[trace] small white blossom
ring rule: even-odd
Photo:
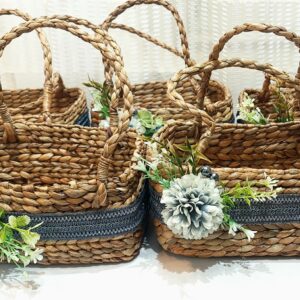
[[[129,126],[135,129],[136,129],[136,131],[139,135],[143,135],[146,131],[146,130],[141,123],[137,116],[136,115],[132,117],[130,122]]]
[[[34,252],[33,250],[30,256],[31,263],[32,261],[35,265],[38,261],[42,261],[43,259],[43,249],[37,248],[39,249],[35,249]]]
[[[141,172],[145,173],[147,172],[147,168],[143,160],[138,160],[138,162],[136,166],[134,166],[134,169]]]
[[[110,125],[110,118],[106,118],[108,119],[102,120],[99,122],[99,127],[104,128],[108,128]]]
[[[252,240],[250,239],[253,239],[255,235],[257,232],[258,231],[253,231],[249,229],[247,229],[243,227],[241,227],[240,230],[241,231],[245,234],[249,242]]]
[[[162,212],[163,220],[172,232],[186,239],[201,239],[218,230],[223,220],[223,214],[221,200],[220,190],[218,189],[214,180],[198,175],[188,174],[171,182],[170,188],[163,191],[161,202],[166,205]]]
[[[235,236],[238,231],[242,231],[246,236],[249,242],[254,238],[256,231],[253,231],[249,229],[247,229],[241,225],[232,220],[231,220],[229,224],[229,228],[228,233],[234,236]]]

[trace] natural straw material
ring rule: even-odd
[[[228,187],[232,187],[238,182],[247,180],[254,181],[264,180],[266,174],[273,178],[278,180],[278,186],[283,189],[283,194],[300,194],[300,163],[299,156],[300,152],[299,143],[300,122],[280,123],[272,123],[265,125],[241,124],[215,124],[206,113],[185,102],[177,89],[178,83],[187,77],[204,72],[231,67],[238,67],[263,71],[268,75],[284,81],[287,87],[299,90],[300,80],[278,70],[267,64],[259,64],[253,61],[244,61],[237,59],[231,60],[213,61],[185,69],[176,74],[169,83],[169,95],[172,100],[192,115],[198,116],[198,122],[170,122],[158,132],[156,138],[161,142],[168,141],[173,144],[184,143],[187,136],[191,144],[198,144],[203,153],[210,159],[213,170],[220,175],[221,181]],[[299,231],[300,225],[293,222],[277,224],[260,224],[247,226],[251,229],[258,231],[254,239],[250,243],[241,233],[234,237],[221,230],[202,240],[185,240],[173,234],[159,218],[155,218],[154,223],[158,240],[164,249],[177,254],[202,257],[225,256],[249,256],[300,255]],[[162,190],[159,185],[151,184],[159,194]]]
[[[87,107],[86,98],[82,90],[78,88],[65,88],[61,76],[57,73],[53,73],[52,62],[52,57],[50,47],[47,39],[43,31],[39,29],[36,29],[42,47],[44,60],[44,73],[45,77],[43,89],[2,90],[0,87],[0,92],[1,96],[10,109],[13,120],[34,122],[43,120],[61,123],[62,124],[73,124],[81,114],[87,111]],[[11,9],[0,9],[0,15],[14,15],[22,18],[27,21],[31,19],[29,15],[19,10]],[[0,58],[2,55],[5,47],[1,47],[0,52]]]
[[[82,31],[75,25],[55,18],[42,17],[22,24],[14,28],[0,39],[0,47],[4,47],[21,34],[43,27],[59,28],[70,32],[74,35],[91,44],[110,62],[115,73],[112,91],[112,103],[123,103],[124,107],[118,120],[118,124],[107,129],[83,127],[72,125],[20,122],[16,122],[12,119],[4,102],[0,98],[0,113],[4,124],[0,128],[0,136],[2,140],[0,147],[1,162],[0,169],[0,206],[8,212],[20,212],[32,214],[78,212],[93,210],[103,210],[126,207],[135,201],[142,187],[142,178],[133,168],[135,164],[134,153],[143,154],[143,149],[134,130],[127,127],[133,111],[132,104],[133,100],[127,76],[124,70],[118,47],[105,31],[99,28],[94,30],[98,33],[93,37]],[[137,254],[142,240],[142,227],[134,232],[109,238],[98,238],[67,241],[52,241],[40,242],[40,246],[45,248],[45,256],[44,263],[86,263],[130,260]],[[118,109],[112,104],[112,109]]]
[[[106,19],[101,26],[105,29],[116,28],[128,31],[135,34],[172,53],[183,59],[186,66],[192,66],[195,62],[191,59],[187,36],[183,22],[176,8],[170,3],[164,0],[129,0],[115,9]],[[117,17],[128,9],[136,5],[153,4],[163,7],[171,13],[175,20],[179,33],[181,43],[182,51],[173,48],[159,41],[151,36],[126,25],[113,23]],[[222,84],[213,80],[209,82],[209,91],[203,101],[199,102],[198,97],[200,82],[196,77],[181,81],[179,89],[187,102],[197,105],[205,110],[218,122],[224,122],[229,121],[233,118],[232,102],[231,95],[228,89]],[[135,108],[145,108],[149,110],[154,114],[162,116],[164,120],[176,119],[185,120],[189,120],[191,117],[175,105],[167,96],[167,81],[156,81],[132,85],[132,90],[134,98],[134,102]],[[106,68],[106,73],[109,74],[109,68]],[[107,78],[111,75],[106,75]]]
[[[235,27],[226,33],[221,37],[216,45],[214,45],[213,49],[209,56],[209,61],[218,60],[222,51],[228,42],[234,37],[242,33],[253,32],[271,33],[284,38],[294,44],[298,49],[300,46],[300,37],[296,34],[287,30],[287,29],[281,26],[275,26],[270,24],[256,23],[247,23]],[[278,89],[276,85],[272,84],[269,76],[266,76],[262,89],[245,89],[240,93],[239,102],[240,104],[244,97],[244,93],[247,93],[251,98],[255,99],[255,105],[260,108],[263,114],[273,120],[278,116],[274,112],[274,105],[278,97],[276,92]],[[299,120],[300,114],[299,106],[300,96],[300,92],[290,88],[285,88],[285,81],[279,81],[280,86],[282,87],[281,91],[288,101],[294,112],[294,118]],[[203,80],[201,84],[200,99],[204,99],[209,81],[211,76],[211,72],[206,72],[203,77]],[[296,77],[300,79],[300,64],[296,73]]]

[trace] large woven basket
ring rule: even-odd
[[[0,97],[0,111],[3,124],[0,128],[0,135],[2,139],[0,146],[1,163],[0,170],[0,205],[9,215],[28,214],[34,224],[44,222],[37,230],[42,236],[38,246],[44,249],[44,264],[67,264],[129,261],[138,254],[142,242],[144,209],[143,198],[143,182],[139,173],[133,169],[135,164],[134,153],[143,154],[143,147],[137,139],[136,132],[128,127],[132,112],[132,96],[127,76],[123,69],[123,64],[118,47],[104,30],[95,28],[97,36],[91,36],[79,29],[76,25],[54,18],[42,17],[22,24],[14,28],[0,39],[0,44],[4,47],[21,34],[43,27],[51,27],[63,29],[91,44],[102,53],[109,62],[115,72],[111,109],[118,110],[115,104],[124,103],[124,107],[116,125],[106,129],[50,123],[17,122],[11,117],[4,101]],[[116,110],[111,115],[117,115]],[[83,19],[81,23],[87,23]]]
[[[129,0],[115,9],[106,19],[101,26],[105,29],[116,28],[128,31],[137,35],[167,50],[183,59],[186,66],[192,66],[195,62],[190,58],[190,54],[187,37],[183,22],[176,8],[170,3],[164,0]],[[128,9],[137,5],[142,5],[144,4],[153,4],[161,6],[168,10],[174,18],[177,25],[180,37],[182,52],[167,45],[159,41],[151,36],[126,25],[114,23],[113,22],[117,17]],[[197,105],[205,110],[218,122],[226,122],[232,120],[233,116],[232,103],[231,95],[228,89],[224,85],[217,81],[211,80],[208,87],[209,91],[206,96],[202,101],[198,102],[199,82],[197,78],[189,78],[181,82],[179,87],[187,102]],[[132,85],[132,90],[134,97],[134,102],[135,108],[146,108],[156,115],[162,116],[164,120],[177,119],[190,119],[190,116],[171,102],[167,95],[167,81],[155,81]],[[107,69],[107,78],[109,78],[109,72]]]
[[[242,33],[251,32],[273,33],[278,36],[283,37],[294,44],[298,49],[300,46],[300,40],[298,35],[281,26],[277,26],[269,24],[257,23],[246,23],[235,27],[224,34],[214,46],[212,51],[209,56],[209,60],[218,60],[222,51],[228,42],[234,37]],[[261,89],[257,89],[249,88],[245,89],[240,93],[239,102],[240,104],[242,102],[245,93],[255,100],[255,105],[260,108],[263,114],[271,120],[276,120],[277,115],[274,111],[274,105],[278,97],[277,91],[279,90],[276,84],[271,84],[272,77],[266,76],[265,80]],[[294,118],[295,120],[299,119],[300,114],[299,107],[299,101],[300,97],[299,92],[295,91],[295,89],[290,89],[285,86],[285,82],[280,81],[281,91],[288,101],[291,107],[294,111]],[[201,84],[200,99],[203,99],[206,93],[206,87],[211,76],[211,72],[207,72],[203,77],[203,80]],[[298,67],[296,78],[300,78],[300,68]]]
[[[264,180],[264,173],[279,181],[278,185],[283,189],[282,193],[274,200],[258,203],[253,203],[251,207],[244,205],[239,206],[230,213],[238,222],[258,232],[250,243],[242,233],[233,236],[222,230],[216,232],[201,240],[186,240],[173,234],[171,230],[163,223],[161,216],[162,205],[160,199],[162,190],[160,186],[151,183],[151,198],[155,229],[159,242],[165,250],[178,254],[190,256],[203,257],[234,256],[275,256],[280,255],[291,256],[300,254],[300,204],[299,200],[300,190],[300,162],[299,158],[300,150],[299,144],[300,138],[300,122],[278,123],[272,123],[265,125],[233,124],[215,124],[207,114],[184,102],[183,97],[176,91],[177,83],[189,76],[203,72],[211,72],[216,69],[222,69],[230,67],[237,67],[263,71],[268,75],[284,81],[287,87],[298,90],[300,86],[299,80],[273,68],[267,64],[259,64],[253,61],[245,61],[235,59],[209,62],[186,69],[176,74],[169,83],[169,97],[192,115],[197,115],[201,121],[187,122],[169,122],[157,134],[156,138],[162,142],[183,143],[187,136],[191,144],[198,144],[203,153],[212,161],[211,165],[214,171],[219,174],[222,181],[227,187],[233,187],[236,183],[246,180],[255,181]]]
[[[47,119],[49,122],[49,115],[51,111],[51,121],[63,124],[74,124],[75,122],[80,125],[88,125],[88,114],[86,98],[84,92],[78,88],[65,88],[61,76],[57,73],[53,73],[52,62],[52,57],[50,47],[47,39],[43,31],[39,29],[37,29],[38,36],[42,46],[44,61],[44,72],[45,76],[44,89],[1,90],[0,88],[4,101],[9,107],[11,116],[14,120],[34,122]],[[13,15],[18,16],[27,21],[31,19],[29,15],[19,10],[11,9],[0,9],[0,15]],[[1,47],[0,52],[1,57],[5,47]]]

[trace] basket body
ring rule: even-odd
[[[108,205],[96,209],[92,206],[97,192],[97,162],[101,157],[107,132],[99,128],[91,128],[72,125],[51,125],[27,123],[15,123],[14,125],[18,138],[18,144],[0,144],[2,158],[7,158],[0,168],[0,207],[4,209],[8,215],[25,214],[31,216],[32,224],[44,223],[37,231],[41,233],[41,240],[37,246],[44,249],[44,260],[40,263],[47,264],[70,264],[127,261],[133,258],[138,254],[143,238],[144,206],[144,195],[141,175],[131,168],[134,160],[133,156],[136,151],[142,153],[143,145],[137,140],[135,131],[129,129],[119,146],[115,149],[108,172],[107,193]]]

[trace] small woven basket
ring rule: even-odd
[[[45,75],[44,88],[42,89],[2,90],[1,86],[0,91],[4,101],[9,108],[13,120],[20,121],[27,121],[34,122],[44,120],[50,120],[49,115],[51,110],[51,121],[56,123],[67,124],[74,124],[75,122],[80,125],[88,124],[87,116],[88,112],[86,98],[84,92],[78,88],[65,88],[61,76],[57,73],[53,73],[52,64],[52,57],[50,47],[47,39],[43,31],[39,29],[37,29],[38,36],[42,46],[44,61],[44,73]],[[27,21],[31,19],[29,15],[19,10],[11,9],[0,9],[0,15],[14,15],[22,18]],[[0,56],[2,56],[5,46],[0,48]]]
[[[157,133],[156,138],[161,142],[169,142],[173,144],[182,144],[188,137],[190,144],[197,144],[202,153],[211,160],[211,166],[218,175],[226,187],[233,187],[236,183],[247,180],[258,181],[265,179],[265,173],[278,181],[278,186],[284,190],[276,199],[260,203],[254,202],[250,207],[242,204],[230,212],[236,221],[257,232],[254,239],[249,242],[243,234],[233,236],[222,230],[216,232],[201,240],[187,240],[173,234],[171,230],[162,222],[161,213],[163,206],[160,202],[162,188],[158,185],[152,183],[150,187],[155,229],[159,243],[167,251],[177,254],[200,257],[241,256],[292,256],[300,254],[300,204],[299,200],[300,188],[300,163],[299,156],[300,122],[278,123],[271,123],[266,125],[234,124],[215,124],[206,113],[185,102],[183,97],[176,90],[178,82],[187,77],[204,72],[210,73],[214,70],[235,67],[259,70],[284,82],[288,88],[299,90],[300,80],[278,70],[267,64],[259,64],[253,61],[244,61],[237,59],[232,60],[212,61],[188,68],[176,74],[169,83],[169,97],[182,108],[187,110],[192,115],[198,116],[198,122],[169,122]]]
[[[283,37],[294,44],[298,49],[300,46],[300,39],[298,35],[281,26],[277,26],[269,24],[257,23],[245,23],[234,28],[223,35],[213,49],[209,56],[209,60],[213,61],[219,59],[221,52],[229,41],[234,37],[242,33],[249,32],[253,32],[272,33],[278,36]],[[261,89],[245,89],[240,94],[239,103],[243,102],[245,92],[246,93],[255,100],[255,105],[260,108],[263,114],[271,120],[276,120],[277,114],[274,110],[274,105],[277,100],[278,102],[278,87],[271,83],[273,77],[265,76],[265,80]],[[294,112],[294,119],[297,120],[300,116],[299,104],[300,96],[298,91],[286,87],[284,82],[277,79],[281,88],[281,92],[288,102],[291,108]],[[200,99],[203,99],[206,93],[206,87],[211,76],[211,72],[206,72],[204,76],[201,85]],[[298,68],[296,77],[300,79],[300,68]]]
[[[95,26],[96,36],[91,36],[81,30],[74,24],[56,18],[42,17],[22,24],[14,28],[0,39],[0,44],[4,47],[21,34],[43,27],[50,27],[63,29],[91,44],[108,60],[114,71],[114,84],[112,88],[112,99],[111,116],[117,116],[117,106],[123,102],[124,107],[119,118],[113,119],[110,128],[105,129],[62,124],[44,123],[17,122],[11,116],[4,101],[0,97],[0,113],[3,123],[0,127],[0,136],[2,140],[0,147],[1,164],[0,169],[0,206],[10,215],[28,214],[31,218],[32,225],[44,222],[37,230],[42,236],[38,246],[44,249],[44,257],[43,264],[72,264],[129,261],[138,254],[143,236],[144,202],[143,181],[141,176],[134,168],[136,161],[134,157],[135,152],[144,155],[143,146],[137,138],[136,131],[127,127],[133,111],[132,104],[132,96],[127,76],[123,69],[123,64],[118,47],[104,30]],[[77,19],[79,24],[89,22]]]
[[[103,29],[115,28],[122,29],[137,35],[171,52],[184,60],[186,66],[192,66],[194,63],[190,56],[190,54],[187,37],[183,22],[176,8],[170,3],[164,0],[129,0],[115,9],[106,19],[101,25]],[[145,4],[153,4],[161,6],[168,10],[174,18],[178,28],[182,47],[182,52],[167,45],[159,41],[151,36],[126,25],[114,23],[113,22],[117,17],[128,9],[134,6]],[[207,111],[209,115],[213,117],[218,122],[230,122],[233,118],[232,99],[229,91],[224,85],[217,81],[213,80],[209,81],[208,93],[204,99],[198,102],[198,95],[199,91],[200,79],[194,78],[189,78],[180,83],[179,89],[187,102],[194,104]],[[160,115],[165,120],[175,119],[189,120],[190,116],[171,102],[167,95],[167,81],[156,81],[132,85],[132,90],[134,97],[134,102],[135,108],[146,108],[156,115]],[[107,78],[110,77],[108,68],[106,68]]]

